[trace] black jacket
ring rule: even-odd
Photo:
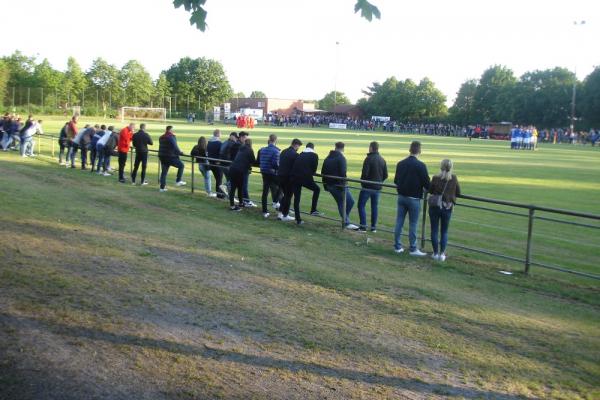
[[[206,148],[202,151],[199,146],[200,145],[195,145],[192,149],[190,155],[195,159],[193,160],[199,164],[204,164],[204,165],[208,164],[208,160],[207,160],[203,158],[197,158],[200,157],[208,157]]]
[[[184,154],[179,148],[176,141],[175,134],[168,132],[159,137],[159,158],[167,159],[172,158],[178,158],[179,156]]]
[[[397,164],[394,182],[397,186],[397,191],[399,195],[416,198],[422,198],[424,188],[425,189],[429,189],[430,181],[426,165],[414,156],[409,156]]]
[[[291,174],[292,169],[295,161],[298,157],[298,153],[294,148],[290,146],[290,147],[284,150],[280,153],[279,168],[276,174],[281,177],[288,178]]]
[[[325,159],[322,166],[321,173],[323,175],[328,175],[342,177],[346,177],[347,169],[347,165],[346,160],[342,153],[336,150],[332,150],[329,154]],[[324,185],[343,185],[345,182],[341,179],[337,179],[322,177]]]
[[[150,136],[144,130],[140,130],[134,134],[132,138],[132,144],[135,149],[137,153],[148,153],[148,145],[152,146],[153,142]]]
[[[300,153],[296,159],[292,168],[291,175],[294,180],[304,182],[310,182],[314,181],[313,176],[316,172],[318,167],[318,155],[313,152],[305,152]]]
[[[220,147],[218,159],[219,158],[223,160],[232,160],[234,159],[236,154],[232,154],[233,145],[237,143],[237,142],[228,139],[228,140],[222,143]],[[235,151],[236,151],[237,154],[237,148]]]
[[[110,132],[110,137],[107,141],[104,147],[106,153],[112,153],[115,148],[117,145],[119,136],[118,134],[114,132]]]
[[[222,142],[219,140],[210,140],[207,144],[207,153],[209,158],[220,159],[220,151],[222,146]],[[211,159],[210,164],[213,165],[217,165],[220,163],[217,161],[212,161]]]
[[[377,152],[368,153],[363,163],[361,178],[362,180],[366,180],[380,182],[384,182],[388,177],[388,171],[386,163],[382,156]],[[377,190],[381,190],[382,186],[374,184],[361,183],[362,188]]]
[[[230,173],[240,172],[244,172],[249,171],[256,160],[254,152],[251,147],[250,147],[244,145],[240,146],[235,158],[232,163],[230,167]]]

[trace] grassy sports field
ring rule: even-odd
[[[12,153],[0,153],[1,202],[5,211],[0,216],[4,240],[0,254],[0,393],[11,399],[48,398],[179,399],[208,398],[505,398],[595,399],[600,395],[597,383],[600,379],[600,292],[597,282],[533,269],[533,277],[499,275],[498,269],[522,267],[453,250],[444,266],[392,253],[389,233],[366,235],[341,231],[335,223],[312,218],[303,227],[263,220],[257,210],[232,215],[223,203],[181,187],[160,195],[155,186],[139,187],[118,184],[115,177],[102,177],[59,167],[48,158],[23,159]],[[598,184],[593,180],[599,165],[597,149],[547,145],[538,152],[510,152],[504,143],[420,136],[424,146],[423,159],[433,173],[442,157],[452,157],[465,193],[599,213]],[[252,131],[257,144],[273,131],[286,143],[294,137],[314,141],[322,159],[337,139],[346,142],[351,176],[358,176],[368,141],[377,139],[392,171],[413,138],[409,136],[270,128]],[[525,232],[526,220],[458,208],[451,226],[451,239],[517,253],[525,248],[514,231]],[[534,244],[534,253],[598,273],[597,237],[588,231],[541,223]],[[174,123],[182,147],[188,151],[197,136],[214,128]],[[391,228],[395,212],[391,197],[382,211],[381,224]],[[329,194],[323,193],[321,210],[336,215]],[[46,121],[45,132],[58,131],[60,121]],[[149,126],[154,138],[162,131],[162,124]],[[257,193],[259,180],[252,178],[252,192]]]
[[[295,136],[304,142],[313,141],[322,162],[337,140],[345,142],[349,176],[359,178],[363,161],[370,141],[377,140],[380,144],[380,152],[387,161],[390,177],[388,181],[392,184],[396,163],[407,155],[410,142],[415,139],[423,142],[422,160],[426,163],[431,174],[438,173],[440,161],[445,158],[452,159],[464,194],[600,214],[600,148],[564,145],[541,145],[538,151],[511,151],[507,142],[483,140],[469,141],[463,138],[397,134],[377,132],[351,132],[326,129],[303,129],[268,127],[258,127],[251,132],[256,151],[265,144],[268,134],[278,134],[280,148],[286,148]],[[459,207],[452,220],[450,239],[451,243],[489,250],[524,259],[527,233],[527,218]],[[533,260],[563,266],[575,270],[600,274],[600,231],[537,220],[534,227]],[[183,121],[173,121],[181,149],[187,153],[202,134],[208,138],[215,127],[202,124],[190,125]],[[383,195],[380,204],[380,227],[384,230],[393,230],[396,212],[395,197]],[[320,208],[327,216],[338,218],[337,210],[329,194],[322,190]],[[258,204],[262,182],[258,174],[251,179],[251,196]],[[64,120],[49,119],[44,124],[46,133],[58,133]],[[149,130],[156,139],[164,130],[164,124],[149,123]],[[558,274],[533,266],[533,274]],[[235,126],[218,126],[226,136]],[[381,232],[376,238],[391,240],[393,235]],[[308,210],[310,195],[303,197],[303,209]],[[528,210],[522,210],[491,206],[497,208],[526,214]],[[559,216],[565,220],[585,223],[590,221]],[[507,268],[522,271],[523,265],[511,264]],[[204,185],[201,177],[196,175],[198,187]],[[156,162],[150,168],[151,174],[156,174]],[[463,201],[463,203],[484,206],[491,205]],[[186,171],[186,180],[190,180],[190,167]],[[357,223],[358,215],[355,207],[353,218]],[[81,123],[98,121],[84,118]],[[359,190],[353,190],[355,201]],[[558,217],[539,212],[541,216]],[[475,259],[481,259],[482,255],[476,254]],[[431,250],[428,243],[426,249]]]

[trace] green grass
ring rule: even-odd
[[[63,168],[43,160],[24,159],[6,153],[0,154],[1,202],[5,211],[0,217],[5,242],[0,251],[0,392],[11,398],[73,397],[156,398],[381,398],[409,397],[594,399],[598,397],[600,346],[600,293],[596,284],[547,275],[504,277],[496,271],[507,266],[457,251],[444,266],[391,253],[386,235],[373,235],[370,244],[359,234],[344,232],[329,222],[312,219],[302,227],[262,220],[258,212],[228,213],[224,203],[179,188],[160,195],[155,187],[120,186],[112,179]]]
[[[388,182],[392,183],[396,163],[407,155],[408,146],[413,139],[421,140],[423,144],[422,160],[427,164],[430,174],[437,173],[442,158],[452,158],[464,194],[600,214],[600,183],[596,177],[600,167],[600,148],[564,145],[541,145],[539,151],[511,151],[507,142],[478,140],[469,142],[462,138],[455,138],[370,132],[350,132],[325,129],[261,127],[251,132],[256,152],[265,143],[268,135],[274,133],[278,135],[280,148],[285,148],[295,136],[306,142],[313,141],[322,162],[336,141],[345,141],[349,177],[359,178],[362,165],[370,141],[379,140],[381,153],[387,161],[390,177]],[[450,242],[504,254],[521,259],[525,259],[527,231],[527,211],[462,200],[462,204],[488,207],[521,213],[523,217],[506,215],[459,206],[453,216],[450,231]],[[600,275],[600,230],[566,225],[536,219],[534,226],[532,260],[552,264],[579,271]],[[200,124],[190,125],[182,121],[170,121],[175,127],[181,149],[188,153],[201,135],[209,137],[215,127]],[[380,228],[393,230],[396,215],[395,196],[382,195],[380,206]],[[583,284],[590,281],[533,266],[531,274],[551,276]],[[323,191],[319,207],[329,216],[337,218],[337,211],[330,195]],[[563,220],[600,226],[598,222],[537,212],[537,216],[558,218]],[[259,200],[262,182],[257,174],[250,183],[251,198]],[[58,133],[64,120],[48,119],[44,125],[46,133]],[[496,259],[451,249],[451,254],[491,261]],[[149,131],[156,139],[162,132],[165,124],[149,123]],[[513,263],[505,267],[514,271],[523,271],[523,264]],[[233,126],[218,126],[226,137]],[[156,174],[156,159],[149,166],[150,175]],[[196,173],[196,182],[199,189],[203,185],[201,177]],[[308,207],[309,196],[303,196],[304,209]],[[186,180],[190,180],[190,166],[186,170]],[[44,142],[45,151],[50,151],[50,143]],[[83,119],[81,123],[101,121]],[[353,210],[353,219],[358,220],[357,212]],[[354,190],[354,198],[358,199],[358,190]],[[390,242],[393,235],[386,235]]]

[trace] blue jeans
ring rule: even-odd
[[[212,185],[211,178],[211,170],[209,165],[207,164],[197,164],[199,165],[199,169],[202,175],[203,175],[205,188],[207,194],[211,194],[211,183]]]
[[[70,142],[69,144],[69,148],[67,156],[67,159],[70,160],[71,164],[71,165],[74,169],[75,165],[75,157],[79,148],[79,147],[76,143]]]
[[[431,240],[434,254],[440,254],[445,253],[448,240],[448,230],[450,221],[452,214],[452,209],[448,209],[436,207],[429,207],[429,213],[431,228]],[[441,238],[438,243],[438,232],[440,229],[440,221],[441,223]]]
[[[409,217],[409,239],[410,251],[413,251],[417,249],[416,240],[417,242],[417,227],[418,223],[421,199],[414,198],[398,195],[396,224],[394,234],[395,249],[399,249],[402,248],[401,242],[401,238],[405,217],[408,212]]]
[[[335,200],[337,204],[339,215],[343,218],[345,226],[350,223],[349,215],[354,205],[354,200],[348,188],[344,188],[333,185],[328,185],[324,188],[332,195]],[[346,196],[346,209],[344,215],[344,203],[343,205],[344,197],[344,191]]]
[[[31,137],[22,137],[21,140],[20,148],[20,152],[21,156],[25,156],[27,153],[28,155],[33,153],[33,138]]]
[[[371,229],[376,229],[378,217],[378,205],[380,194],[380,190],[368,189],[362,189],[360,192],[358,202],[358,210],[360,222],[360,227],[366,228],[366,211],[365,207],[368,200],[371,199]]]

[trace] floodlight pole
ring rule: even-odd
[[[339,46],[340,42],[336,40],[336,56],[335,54],[336,59],[335,64],[334,85],[334,102],[332,111],[333,111],[335,116],[335,109],[337,102],[337,85],[339,58]]]
[[[576,106],[576,93],[577,77],[576,72],[577,74],[577,69],[575,65],[575,75],[573,83],[572,94],[571,108],[570,129],[570,133],[574,133],[575,114]],[[582,26],[586,24],[586,20],[582,20],[580,21],[574,21],[573,24],[575,27]]]

